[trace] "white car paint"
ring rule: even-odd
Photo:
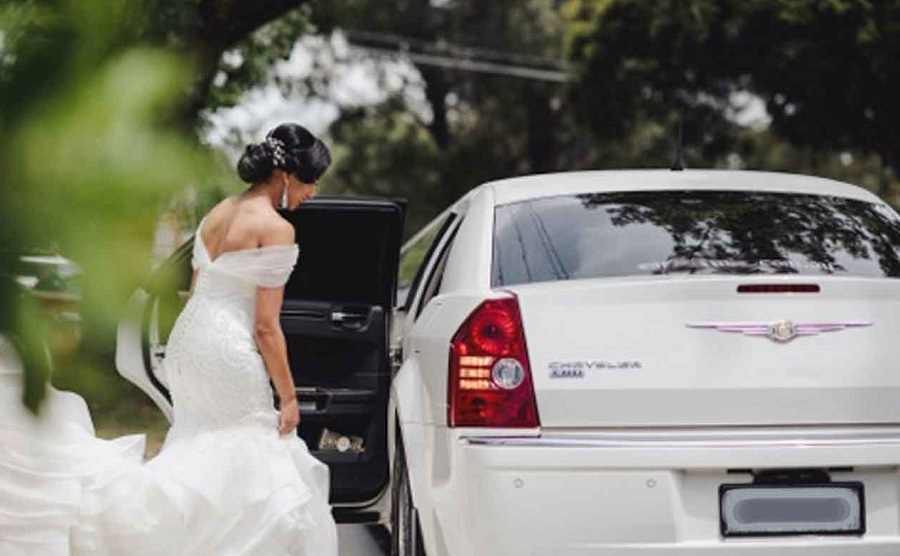
[[[899,281],[814,277],[825,293],[817,305],[804,304],[800,298],[780,297],[770,306],[731,299],[725,291],[736,282],[716,275],[684,279],[648,276],[539,283],[491,288],[494,215],[496,206],[546,196],[601,192],[687,189],[789,192],[826,195],[882,203],[866,190],[828,180],[783,174],[701,171],[623,171],[551,174],[498,181],[475,188],[434,221],[432,230],[449,214],[459,215],[424,266],[425,279],[413,293],[409,308],[394,312],[390,344],[402,351],[389,402],[389,452],[395,456],[394,431],[402,435],[414,503],[421,522],[425,548],[429,555],[560,554],[771,554],[900,554],[900,405],[894,402],[900,383],[891,366],[900,358],[893,336],[900,328]],[[448,427],[449,344],[462,322],[484,301],[515,294],[521,310],[541,427],[524,429]],[[832,480],[862,481],[866,488],[867,532],[863,537],[797,537],[723,540],[719,531],[718,488],[723,483],[749,483],[753,478],[741,469],[830,468]],[[685,322],[769,321],[780,318],[816,321],[835,319],[872,321],[876,326],[796,339],[796,345],[819,352],[821,366],[834,371],[823,375],[807,360],[788,355],[770,340],[686,327]],[[120,323],[117,362],[120,372],[147,392],[168,415],[172,408],[145,371],[141,334],[145,309],[151,323],[156,316],[145,292],[138,292],[133,300],[136,316]],[[577,383],[550,381],[547,368],[556,360],[600,357],[641,362],[640,376],[591,377]],[[590,327],[616,339],[612,355],[589,353],[579,332]],[[710,372],[717,358],[747,352],[746,360],[736,362],[732,379]],[[452,238],[439,289],[424,297],[444,245]],[[374,508],[386,523],[390,497],[384,495]],[[780,373],[769,364],[780,357],[795,374]],[[740,283],[773,282],[774,277],[747,276]],[[749,394],[763,412],[740,407]],[[676,343],[686,346],[675,354],[665,347]],[[690,307],[694,301],[706,307],[702,315]],[[836,394],[831,404],[820,403],[828,393]],[[858,363],[865,372],[847,372]]]
[[[509,295],[490,286],[494,209],[497,205],[546,196],[592,192],[689,189],[789,192],[835,196],[884,204],[868,191],[829,180],[784,174],[706,171],[626,171],[549,174],[488,183],[472,191],[450,210],[465,214],[448,256],[441,289],[415,318],[422,300],[421,287],[402,323],[403,363],[392,384],[391,402],[404,442],[414,502],[418,511],[428,555],[571,554],[900,554],[900,374],[889,372],[900,358],[895,339],[900,331],[900,282],[813,278],[829,292],[823,303],[812,307],[795,298],[772,298],[770,310],[718,297],[717,288],[734,287],[735,280],[714,276],[682,281],[665,292],[651,287],[658,277],[550,282],[511,287],[521,304],[542,428],[538,429],[488,429],[447,427],[448,347],[455,332],[479,302]],[[749,483],[753,477],[733,470],[797,467],[832,468],[831,479],[861,481],[865,486],[868,528],[864,536],[723,539],[719,531],[718,488],[723,483]],[[654,328],[661,321],[776,319],[860,319],[877,321],[878,327],[798,339],[808,349],[821,353],[814,363],[837,368],[822,380],[813,363],[787,354],[770,340],[669,326]],[[551,355],[576,359],[597,355],[579,352],[578,331],[590,325],[613,334],[620,327],[647,332],[622,338],[611,358],[640,359],[647,378],[552,383],[546,371]],[[740,381],[707,372],[716,357],[744,349],[746,369],[763,369],[763,374]],[[768,383],[784,378],[765,365],[784,356],[801,371],[782,390],[768,389]],[[810,402],[811,413],[791,403],[811,390],[837,394],[831,407]],[[728,413],[749,392],[762,405],[761,411],[735,415]],[[710,309],[704,316],[691,313],[690,300],[702,300]],[[741,278],[741,283],[774,282],[771,276]],[[613,315],[609,322],[593,319],[600,307]],[[664,348],[674,341],[687,343],[677,354]],[[672,377],[659,373],[666,362],[677,369]],[[723,394],[725,403],[713,405],[711,393]],[[812,421],[796,422],[799,415],[813,416]]]
[[[160,409],[170,424],[173,418],[173,408],[171,402],[152,384],[145,367],[143,348],[144,343],[142,321],[147,310],[151,311],[150,319],[155,319],[155,305],[148,308],[147,304],[150,297],[145,290],[137,290],[129,301],[125,317],[119,322],[117,330],[116,355],[116,370],[125,378],[137,386],[149,396]],[[151,372],[158,373],[162,370],[157,361],[151,361]],[[155,376],[162,384],[166,385],[166,379],[162,376]],[[156,330],[155,325],[152,330]]]

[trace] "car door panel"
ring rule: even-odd
[[[117,331],[116,352],[116,368],[121,375],[144,391],[157,405],[170,422],[173,414],[171,398],[164,373],[165,346],[175,321],[186,301],[190,285],[192,270],[190,262],[192,243],[188,243],[180,247],[151,274],[143,288],[136,291],[130,299],[126,315],[119,323]]]
[[[132,297],[129,303],[128,316],[119,323],[117,332],[116,367],[119,373],[146,393],[159,407],[168,420],[172,421],[172,411],[171,398],[163,380],[161,380],[152,364],[152,356],[147,334],[148,319],[144,316],[153,305],[152,296],[143,290],[139,290]]]
[[[311,200],[296,211],[283,214],[295,227],[300,253],[298,264],[286,287],[281,319],[302,416],[298,433],[306,442],[313,454],[328,464],[331,472],[331,502],[338,504],[364,504],[377,498],[386,486],[389,478],[387,450],[387,409],[391,371],[389,352],[389,332],[394,300],[405,204],[394,200],[333,198]]]

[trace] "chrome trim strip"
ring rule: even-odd
[[[559,434],[543,435],[539,437],[522,437],[462,436],[459,441],[475,446],[552,447],[575,448],[622,448],[645,449],[670,448],[728,448],[761,447],[842,447],[886,445],[895,444],[900,448],[900,427],[884,428],[840,429],[776,431],[769,430],[761,431],[723,430],[696,432],[692,431],[614,432],[563,435]]]

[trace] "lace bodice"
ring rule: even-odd
[[[286,283],[295,265],[299,250],[297,246],[271,246],[226,252],[211,260],[201,236],[202,220],[195,236],[192,264],[199,272],[193,295],[176,322],[168,342],[164,367],[173,399],[176,426],[187,430],[223,428],[237,423],[274,418],[272,393],[265,367],[254,338],[255,296],[258,287],[280,287]]]

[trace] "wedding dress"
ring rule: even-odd
[[[294,434],[281,437],[277,431],[278,417],[265,367],[253,336],[256,286],[277,287],[286,283],[298,256],[298,246],[274,246],[223,253],[212,261],[200,237],[201,222],[194,245],[193,264],[199,272],[195,290],[175,324],[168,343],[163,368],[173,399],[174,421],[159,455],[143,463],[144,436],[137,435],[108,440],[97,439],[84,401],[76,395],[51,389],[39,419],[21,408],[20,372],[8,349],[0,359],[0,555],[290,555],[331,556],[337,553],[336,532],[328,504],[328,468],[310,455],[303,441]]]

